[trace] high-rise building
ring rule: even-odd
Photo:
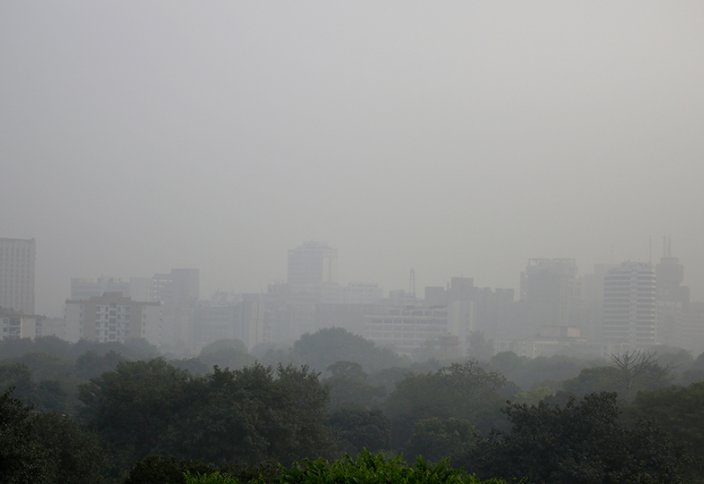
[[[295,286],[312,286],[335,281],[335,267],[337,256],[337,250],[322,243],[309,241],[294,249],[289,250],[288,255],[288,265],[287,280],[288,284]]]
[[[673,257],[671,253],[671,241],[665,237],[662,258],[656,266],[657,290],[657,330],[659,343],[686,348],[690,348],[691,338],[688,329],[688,320],[687,316],[690,302],[690,295],[689,286],[683,285],[684,279],[684,267],[677,257]]]
[[[529,260],[527,267],[521,276],[521,300],[525,307],[526,315],[528,319],[526,329],[531,333],[535,333],[543,326],[571,326],[577,318],[579,295],[579,286],[577,278],[578,271],[575,259],[567,258],[548,259],[542,258],[534,258]]]
[[[155,274],[152,279],[151,300],[162,303],[163,326],[160,340],[161,344],[173,351],[185,354],[193,347],[193,326],[195,318],[195,311],[199,296],[199,269],[188,268],[184,269],[172,269],[168,274]]]
[[[0,307],[14,310],[26,315],[32,315],[35,311],[35,259],[36,245],[34,239],[0,238]]]
[[[656,317],[656,275],[649,264],[634,262],[624,262],[619,266],[608,271],[604,279],[603,318],[603,337],[606,344],[613,347],[622,348],[639,348],[651,346],[657,343]]]

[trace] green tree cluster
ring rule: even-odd
[[[327,392],[319,383],[317,375],[306,368],[280,367],[275,370],[258,364],[239,370],[222,370],[216,367],[210,375],[196,377],[173,367],[163,360],[156,359],[145,362],[121,362],[115,371],[107,373],[83,386],[80,395],[84,408],[81,416],[89,427],[97,432],[109,445],[120,467],[126,467],[152,453],[202,460],[214,463],[256,463],[270,460],[286,463],[302,458],[327,453],[329,445],[323,419]]]
[[[683,454],[666,434],[644,420],[628,426],[621,417],[615,393],[590,394],[581,400],[570,399],[563,407],[542,402],[538,405],[510,404],[505,411],[512,426],[509,432],[496,432],[479,442],[474,451],[468,454],[468,465],[480,475],[489,475],[512,479],[526,479],[530,482],[542,483],[559,482],[582,483],[611,482],[680,482],[684,462]]]

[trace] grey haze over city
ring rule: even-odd
[[[701,220],[704,147],[704,3],[697,1],[637,1],[345,2],[93,2],[0,2],[0,237],[35,238],[37,313],[60,317],[70,292],[70,277],[149,276],[177,267],[199,267],[202,297],[219,290],[237,293],[263,292],[270,283],[286,281],[287,251],[308,240],[321,240],[338,250],[338,280],[374,282],[385,290],[407,289],[410,268],[415,269],[418,287],[443,286],[453,276],[472,277],[478,286],[517,288],[529,257],[575,258],[581,273],[591,273],[594,264],[660,260],[664,234],[672,238],[672,252],[683,265],[693,301],[704,298],[704,227]]]

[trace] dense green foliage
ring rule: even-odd
[[[483,475],[501,476],[509,479],[526,478],[531,482],[569,482],[573,483],[612,482],[674,482],[679,480],[683,459],[681,453],[666,435],[646,422],[640,421],[633,425],[626,425],[620,417],[615,393],[590,394],[580,401],[572,399],[563,407],[542,403],[536,406],[521,404],[510,405],[505,411],[512,425],[510,432],[493,434],[482,442],[470,456],[470,463]]]
[[[140,341],[106,345],[83,342],[73,345],[54,339],[0,341],[0,393],[0,421],[0,482],[186,483],[186,479],[236,479],[241,482],[362,482],[370,478],[419,480],[426,471],[454,482],[475,482],[469,474],[530,482],[704,482],[704,468],[699,457],[704,444],[704,381],[698,380],[704,360],[675,349],[661,349],[660,353],[630,353],[595,362],[562,357],[528,359],[504,352],[485,362],[470,360],[444,364],[434,360],[412,363],[343,330],[326,330],[302,338],[292,349],[265,352],[289,363],[270,366],[256,363],[241,342],[231,339],[206,346],[195,359],[179,360],[154,359],[154,349]],[[408,467],[418,455],[425,459]],[[315,364],[316,372],[303,363]]]
[[[370,341],[340,328],[321,329],[313,334],[305,334],[293,345],[292,352],[294,360],[306,364],[319,371],[324,371],[331,365],[339,361],[348,361],[360,364],[365,371],[377,371],[382,369],[404,364],[404,360],[388,349],[380,348]]]
[[[318,381],[317,376],[306,368],[280,367],[276,370],[258,365],[234,371],[215,368],[213,373],[202,377],[193,377],[160,359],[144,362],[123,362],[113,371],[93,380],[81,388],[81,400],[84,404],[82,416],[88,426],[98,432],[119,457],[121,465],[129,465],[151,453],[162,453],[183,458],[193,458],[215,463],[255,463],[272,460],[285,463],[326,452],[329,445],[322,420],[327,394]]]
[[[0,477],[3,483],[46,483],[69,482],[78,484],[103,482],[102,474],[105,464],[105,455],[97,438],[83,430],[70,418],[52,413],[38,414],[33,413],[32,409],[7,393],[0,395]]]
[[[297,463],[288,468],[280,467],[276,475],[251,479],[249,482],[264,483],[346,484],[367,483],[432,484],[500,484],[504,481],[492,479],[482,481],[460,469],[452,468],[445,460],[435,464],[429,463],[421,458],[417,459],[414,465],[408,465],[398,457],[389,459],[382,454],[373,454],[363,450],[356,458],[347,456],[331,462],[323,459],[309,460]],[[211,473],[201,474],[186,472],[185,477],[185,484],[235,484],[248,481],[239,477],[216,471]]]

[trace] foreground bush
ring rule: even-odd
[[[185,473],[185,484],[234,484],[242,482],[262,483],[267,482],[282,483],[334,483],[338,484],[355,483],[371,483],[432,484],[436,483],[469,484],[499,484],[505,481],[491,479],[483,481],[461,470],[453,468],[445,461],[433,464],[419,458],[413,466],[409,466],[399,457],[387,458],[381,453],[373,454],[365,450],[356,458],[347,456],[331,462],[322,459],[301,461],[288,468],[280,467],[278,475],[272,477],[241,480],[235,476],[214,472],[206,474],[197,474]]]

